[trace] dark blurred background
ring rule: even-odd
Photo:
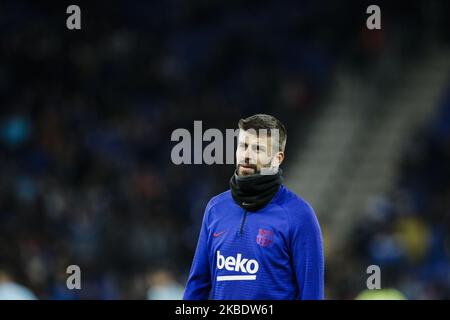
[[[382,268],[382,288],[395,288],[407,299],[450,299],[450,7],[448,1],[264,1],[214,1],[198,0],[78,2],[22,1],[3,0],[0,9],[0,299],[17,295],[42,299],[179,299],[190,267],[204,208],[210,197],[227,189],[234,165],[174,165],[171,160],[171,133],[179,127],[193,131],[194,120],[201,120],[204,128],[236,128],[238,119],[257,113],[269,113],[279,118],[287,127],[288,139],[284,169],[286,185],[313,205],[323,229],[326,263],[326,299],[353,299],[366,288],[366,267],[375,263]],[[82,269],[82,290],[66,289],[66,268],[73,263]],[[366,29],[366,7],[372,3],[381,7],[382,30]],[[71,3],[81,7],[81,30],[66,29],[66,9]]]

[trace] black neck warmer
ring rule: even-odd
[[[265,175],[257,174],[246,176],[239,176],[235,173],[230,180],[231,193],[235,202],[244,209],[250,211],[256,211],[266,206],[270,202],[277,192],[282,182],[282,172],[280,168],[277,173],[273,175]]]

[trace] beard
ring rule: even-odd
[[[237,171],[238,175],[245,176],[249,175],[256,174],[259,172],[257,165],[253,164],[238,164],[237,167]]]
[[[259,166],[255,164],[246,163],[240,164],[237,165],[237,174],[241,176],[246,176],[255,174],[259,174],[261,173],[261,169],[270,169],[271,167],[271,162],[270,162],[265,166],[261,165]]]

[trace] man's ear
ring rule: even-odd
[[[284,160],[285,156],[284,152],[280,152],[278,153],[279,161],[279,165],[281,165]]]
[[[274,158],[273,161],[272,165],[275,166],[279,167],[283,161],[284,159],[284,152],[281,151],[277,153]]]

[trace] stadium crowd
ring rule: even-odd
[[[82,31],[70,31],[65,28],[65,8],[42,2],[1,1],[0,7],[0,76],[0,283],[14,281],[29,288],[38,299],[118,299],[179,297],[189,268],[204,206],[211,196],[226,189],[234,166],[176,166],[170,161],[171,133],[176,128],[192,128],[193,120],[202,120],[204,128],[235,128],[239,118],[253,113],[268,112],[284,120],[289,131],[299,128],[313,116],[327,92],[329,81],[338,62],[345,61],[357,70],[367,70],[383,47],[382,32],[368,34],[362,26],[365,17],[356,5],[351,11],[331,1],[315,2],[226,1],[217,2],[172,0],[161,2],[139,2],[135,6],[123,1],[102,5],[81,1]],[[448,247],[449,205],[448,146],[437,132],[421,144],[424,157],[406,156],[401,192],[384,199],[374,208],[378,226],[359,234],[355,256],[399,268],[416,268],[423,279],[433,281],[426,297],[448,297],[448,288],[438,275],[448,273]],[[72,264],[81,266],[83,291],[68,290],[66,286],[66,267]],[[351,292],[337,280],[334,298],[350,297]],[[403,236],[407,246],[403,252],[392,243],[392,237]],[[429,238],[430,246],[424,247],[418,236]],[[408,284],[409,273],[395,273]],[[359,15],[362,21],[351,19],[352,15]],[[394,217],[400,229],[393,229]],[[415,144],[410,152],[418,152]]]

